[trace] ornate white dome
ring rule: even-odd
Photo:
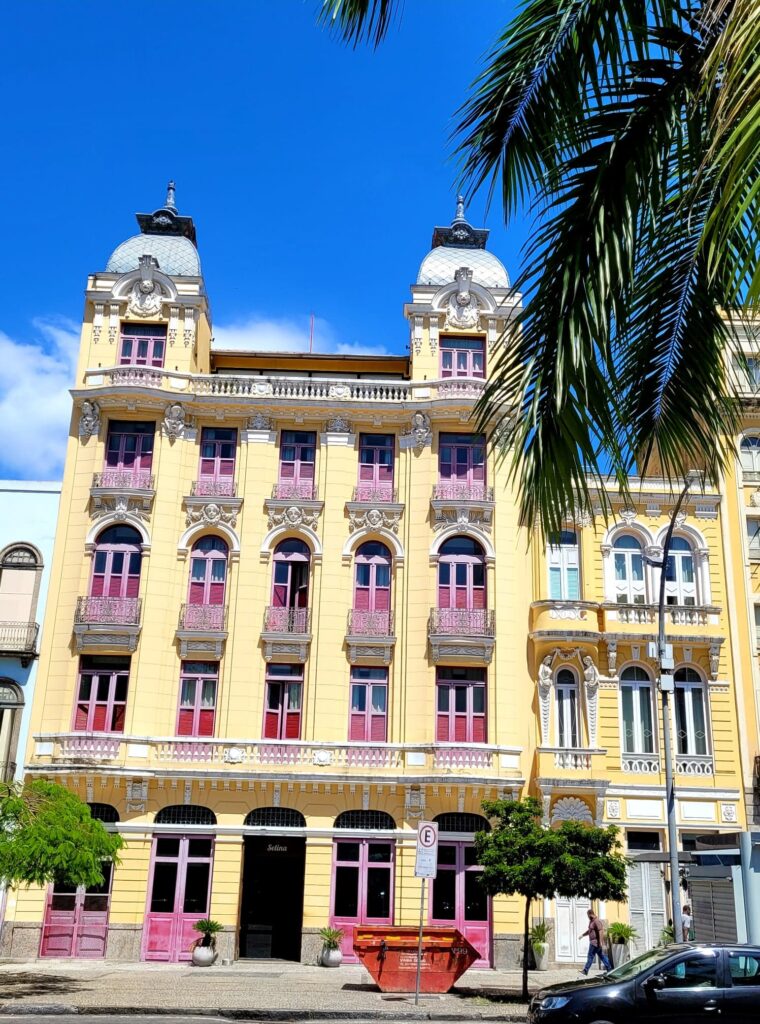
[[[509,280],[505,267],[494,254],[485,249],[489,233],[488,229],[476,229],[469,224],[464,215],[464,199],[461,195],[457,197],[456,214],[450,226],[434,228],[431,250],[421,263],[416,284],[440,286],[449,284],[455,280],[455,273],[462,267],[468,267],[473,273],[472,280],[483,287],[503,289],[509,288]]]
[[[157,261],[160,271],[169,276],[201,276],[200,259],[195,245],[187,238],[181,236],[142,234],[137,234],[118,245],[111,255],[106,266],[106,272],[121,274],[138,269],[140,256],[147,254],[153,256]]]
[[[509,280],[505,267],[493,253],[483,249],[464,248],[449,246],[440,246],[433,249],[422,261],[417,278],[417,284],[442,285],[453,282],[455,273],[461,267],[468,266],[473,272],[473,282],[488,288],[509,288]]]

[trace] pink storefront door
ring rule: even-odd
[[[174,962],[190,960],[192,944],[199,937],[193,926],[198,920],[208,916],[213,852],[212,837],[167,835],[154,838],[151,863],[148,902],[143,935],[143,959]]]
[[[454,842],[439,844],[437,878],[431,881],[429,918],[431,925],[454,927],[458,929],[480,954],[480,958],[473,966],[483,968],[491,967],[491,914],[490,899],[480,884],[481,868],[477,865],[475,847],[470,843]]]
[[[104,883],[86,890],[59,883],[50,886],[47,898],[40,947],[40,957],[55,957],[103,958],[106,951],[112,869],[112,865],[104,865]]]
[[[337,840],[334,845],[332,909],[330,926],[344,931],[341,947],[346,962],[358,962],[353,950],[355,928],[364,925],[380,926],[393,923],[393,887],[394,877],[393,846],[390,842],[351,838],[344,840]]]

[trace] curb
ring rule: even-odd
[[[198,1018],[212,1017],[233,1020],[266,1022],[331,1021],[471,1021],[498,1022],[502,1024],[525,1024],[526,1019],[525,1013],[513,1014],[482,1012],[473,1009],[461,1013],[427,1010],[405,1010],[395,1009],[386,1011],[296,1010],[281,1009],[261,1010],[250,1008],[181,1008],[141,1006],[137,1007],[93,1006],[86,1007],[55,1003],[47,1004],[8,1001],[0,1005],[0,1015],[7,1016],[79,1015],[88,1016],[180,1016]]]

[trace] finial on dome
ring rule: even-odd
[[[167,187],[167,192],[165,204],[165,208],[169,209],[176,210],[175,193],[175,184],[174,180],[169,180]]]
[[[451,223],[458,223],[465,222],[465,200],[463,194],[458,194],[456,198],[456,211],[454,219]]]

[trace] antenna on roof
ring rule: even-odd
[[[169,180],[167,187],[167,192],[165,204],[165,208],[176,210],[175,193],[175,184],[174,180]]]

